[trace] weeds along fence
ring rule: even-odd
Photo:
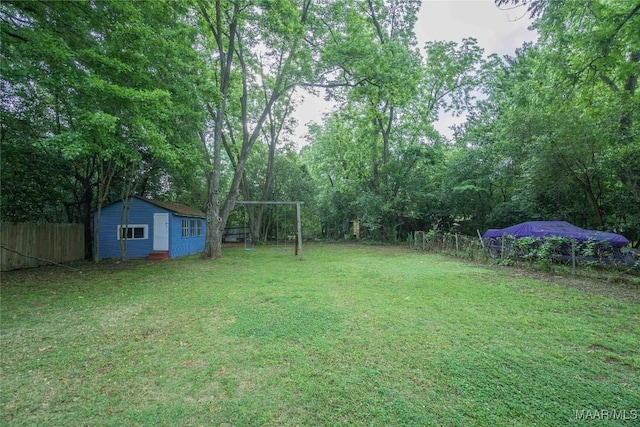
[[[526,238],[518,239],[507,237],[491,241],[482,242],[480,236],[474,237],[452,233],[442,233],[418,231],[408,237],[409,246],[415,249],[444,253],[465,259],[483,261],[492,261],[504,265],[516,264],[522,266],[529,266],[545,269],[549,268],[553,265],[566,265],[575,272],[577,268],[591,268],[595,267],[613,269],[621,271],[636,273],[640,271],[640,254],[637,250],[624,248],[618,249],[594,242],[578,243],[562,238],[551,238],[540,240]]]
[[[489,256],[488,252],[484,249],[479,239],[464,235],[455,233],[438,233],[432,232],[417,231],[408,237],[409,246],[414,249],[437,252],[441,252],[467,259],[488,261]]]
[[[84,224],[58,224],[44,223],[40,224],[30,223],[4,223],[0,223],[0,271],[5,271],[75,261],[84,259]]]

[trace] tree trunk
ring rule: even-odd
[[[208,172],[207,177],[208,186],[207,197],[208,201],[206,211],[206,227],[205,246],[201,257],[204,259],[216,259],[222,257],[222,237],[223,231],[222,224],[222,220],[220,216],[220,207],[219,194],[216,182],[219,184],[219,178],[215,179],[215,172]]]
[[[100,257],[99,255],[100,245],[99,237],[102,206],[107,197],[111,182],[117,171],[117,166],[114,162],[101,159],[97,159],[98,163],[98,174],[97,197],[97,209],[94,221],[95,225],[94,231],[94,241],[93,260],[97,263]]]
[[[633,140],[634,134],[632,131],[633,127],[633,108],[629,106],[633,104],[630,101],[635,95],[638,84],[638,75],[632,72],[627,78],[625,82],[623,99],[625,100],[625,110],[621,116],[620,121],[620,133],[623,144],[628,144]],[[635,51],[630,55],[629,62],[635,65],[640,63],[640,51]]]
[[[247,102],[248,98],[249,72],[244,58],[245,48],[238,32],[241,10],[241,2],[232,2],[232,10],[224,11],[222,0],[214,1],[215,15],[209,14],[206,2],[201,0],[198,3],[199,9],[213,36],[217,46],[218,54],[217,62],[219,83],[219,98],[214,111],[214,124],[213,153],[209,152],[205,143],[204,148],[207,158],[214,160],[209,163],[210,169],[207,173],[208,189],[208,202],[206,208],[207,230],[203,258],[216,259],[222,257],[222,235],[228,218],[235,205],[238,196],[246,162],[252,148],[259,136],[263,125],[275,101],[284,93],[293,88],[295,84],[286,85],[285,78],[297,49],[297,42],[291,47],[288,57],[283,53],[271,95],[265,97],[265,106],[255,125],[253,132],[249,132],[248,124],[254,120],[249,120]],[[225,124],[226,104],[229,94],[229,84],[232,74],[234,56],[238,60],[239,71],[242,79],[241,113],[242,131],[242,147],[237,159],[233,178],[224,205],[220,208],[220,187],[222,131]],[[302,22],[305,22],[310,2],[306,0],[304,4]]]

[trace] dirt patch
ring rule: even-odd
[[[547,272],[531,270],[519,267],[493,266],[506,275],[519,275],[554,284],[568,287],[588,293],[607,297],[618,300],[640,304],[640,279],[634,275],[629,275],[621,273],[608,275],[605,273],[600,273],[594,272],[592,276],[574,275],[571,272],[559,274],[556,272]]]
[[[95,263],[88,261],[80,261],[58,265],[43,266],[26,269],[21,269],[8,271],[0,273],[0,279],[3,284],[33,282],[46,282],[57,279],[63,276],[77,276],[84,273],[97,272],[111,273],[124,270],[130,270],[153,265],[156,261],[149,261],[142,259],[133,259],[123,262],[112,260],[104,260],[99,263]]]

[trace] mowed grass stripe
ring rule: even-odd
[[[2,275],[2,421],[9,425],[531,425],[580,424],[576,410],[637,410],[640,406],[640,307],[633,303],[617,301],[439,256],[399,248],[338,245],[308,245],[303,263],[281,248],[263,247],[249,252],[240,248],[226,250],[223,258],[212,263],[193,257],[154,263],[140,261],[106,267],[89,266],[83,274],[46,268]]]

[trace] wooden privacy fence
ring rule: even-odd
[[[0,223],[0,232],[1,253],[0,260],[0,271],[4,271],[41,266],[53,263],[59,263],[80,260],[84,259],[84,224],[57,224],[45,223],[41,224],[27,223]]]

